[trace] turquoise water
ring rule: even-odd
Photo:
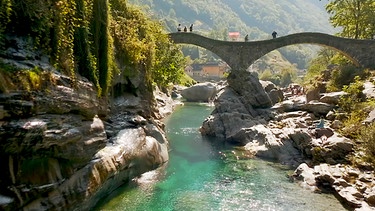
[[[287,175],[292,172],[281,165],[257,159],[237,159],[236,155],[242,152],[223,146],[213,146],[210,141],[202,138],[198,130],[203,121],[214,109],[205,104],[184,104],[186,105],[176,110],[166,122],[167,135],[170,142],[170,161],[164,166],[154,171],[149,172],[136,179],[125,187],[120,188],[113,193],[98,206],[95,210],[112,210],[159,211],[202,210],[258,210],[262,211],[281,210],[287,210],[294,211],[298,210],[313,211],[333,210],[337,211],[345,210],[334,196],[326,194],[318,194],[305,190],[295,183],[290,182]]]

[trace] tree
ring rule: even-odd
[[[296,78],[296,74],[295,70],[287,69],[282,69],[280,75],[280,84],[282,87],[286,87],[291,83],[294,81],[292,80]]]
[[[12,9],[12,4],[11,0],[4,0],[0,1],[0,50],[2,46],[4,41],[4,34],[6,30],[6,26],[10,20],[10,16]]]
[[[111,45],[111,38],[109,34],[109,2],[106,0],[93,0],[93,17],[94,17],[93,21],[92,26],[94,41],[93,43],[94,47],[94,54],[97,60],[97,65],[99,80],[99,84],[102,89],[102,93],[100,94],[106,95],[110,86],[112,74],[111,63],[111,59],[112,59],[110,50],[112,52]]]
[[[305,74],[304,80],[307,84],[310,80],[314,80],[315,77],[321,74],[321,72],[327,68],[332,62],[333,57],[336,55],[336,52],[328,48],[324,48],[319,51],[317,56],[309,62],[309,64],[306,75]]]
[[[85,77],[89,80],[95,84],[100,94],[102,87],[98,84],[98,79],[97,68],[95,64],[95,58],[92,54],[90,50],[90,42],[89,38],[88,21],[84,19],[87,15],[87,11],[86,5],[84,0],[75,0],[76,6],[76,19],[78,23],[76,28],[74,32],[74,43],[73,50],[74,48],[75,65],[77,70],[79,74]]]
[[[375,2],[372,0],[330,0],[326,7],[327,12],[331,15],[330,20],[334,27],[342,27],[342,31],[340,35],[345,37],[357,39],[366,38],[364,39],[372,38],[375,34],[375,19],[373,14],[375,13]]]

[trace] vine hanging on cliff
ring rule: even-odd
[[[85,77],[89,80],[95,84],[99,91],[99,93],[102,91],[98,82],[98,76],[95,57],[92,54],[90,50],[90,45],[88,25],[87,16],[87,9],[85,9],[90,7],[83,0],[76,0],[76,9],[77,21],[78,23],[74,35],[74,51],[75,65],[77,70],[79,74]]]
[[[94,0],[93,5],[93,19],[92,28],[94,40],[93,45],[94,43],[94,54],[97,59],[97,66],[99,78],[99,84],[102,89],[102,94],[105,95],[107,94],[111,81],[112,73],[111,66],[112,56],[111,58],[112,52],[111,54],[112,49],[110,48],[112,40],[109,34],[109,4],[107,0]]]

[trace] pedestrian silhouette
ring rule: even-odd
[[[321,117],[319,122],[316,127],[317,128],[324,128],[324,119],[325,118]]]
[[[248,33],[245,37],[245,42],[248,42]]]
[[[192,32],[193,30],[193,24],[191,24],[189,28],[189,31]]]
[[[184,32],[187,32],[187,26],[184,27]]]
[[[274,39],[277,37],[277,32],[275,31],[273,31],[272,36]]]
[[[178,24],[177,31],[180,32],[181,32],[181,24]]]

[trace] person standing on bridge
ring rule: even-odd
[[[181,24],[178,24],[177,31],[180,32],[181,32]]]
[[[273,31],[272,36],[274,40],[277,36],[277,32],[275,31]]]
[[[189,28],[189,31],[192,32],[193,30],[193,24],[191,24]]]
[[[247,34],[244,39],[245,39],[245,42],[248,42],[248,34]]]
[[[187,32],[187,26],[184,27],[184,32]]]

